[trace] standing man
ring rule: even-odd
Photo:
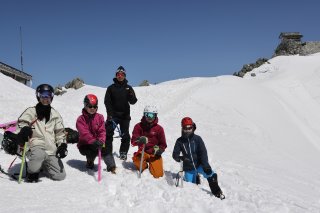
[[[106,142],[107,152],[112,155],[113,144],[112,146],[114,132],[116,125],[120,124],[121,138],[121,144],[119,152],[121,160],[127,160],[127,153],[129,149],[130,144],[130,140],[129,127],[131,118],[130,115],[130,104],[132,105],[136,103],[137,101],[134,90],[128,83],[126,76],[126,70],[121,66],[117,69],[114,80],[113,78],[114,83],[108,87],[105,96],[104,103],[106,107],[107,114],[106,129]]]

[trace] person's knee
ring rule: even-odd
[[[109,123],[105,125],[106,130],[106,134],[109,135],[113,134],[111,135],[113,135],[114,133],[114,129],[112,124],[110,125]]]
[[[27,154],[28,159],[31,161],[43,161],[46,157],[47,155],[45,151],[41,149],[30,149]]]
[[[66,173],[64,172],[62,173],[58,173],[54,175],[50,178],[53,178],[51,179],[57,181],[61,181],[65,179],[66,177]]]
[[[153,175],[154,178],[159,178],[163,176],[164,174],[163,170],[157,169],[159,170],[154,170],[149,172]]]

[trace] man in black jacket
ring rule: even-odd
[[[224,196],[218,184],[217,174],[213,171],[208,161],[207,150],[203,141],[201,137],[193,133],[197,127],[190,117],[186,117],[182,119],[181,124],[182,129],[181,130],[182,136],[179,138],[177,140],[174,147],[172,156],[174,160],[178,162],[183,161],[184,181],[200,184],[200,180],[198,175],[201,174],[208,180],[209,186],[213,195],[221,199],[224,199]],[[179,155],[182,153],[182,156]]]
[[[127,153],[129,149],[130,144],[130,140],[129,127],[131,118],[130,115],[130,104],[132,105],[136,103],[137,101],[134,90],[128,83],[126,76],[126,71],[121,65],[116,72],[116,77],[113,79],[114,83],[108,87],[105,96],[104,103],[106,107],[107,114],[106,129],[106,150],[108,153],[112,153],[112,146],[114,131],[118,123],[120,127],[121,137],[121,143],[119,152],[120,156],[120,159],[125,160],[127,159]]]

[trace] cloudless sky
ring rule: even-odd
[[[188,77],[200,77],[224,75],[230,75],[240,70],[244,64],[254,62],[261,57],[271,58],[272,54],[279,43],[278,35],[282,32],[299,32],[304,35],[303,41],[320,41],[319,14],[320,2],[317,0],[300,1],[284,0],[270,0],[266,1],[254,0],[225,0],[221,1],[213,0],[101,0],[57,0],[53,1],[45,0],[0,0],[0,61],[21,70],[20,59],[20,25],[22,29],[23,67],[25,71],[33,76],[33,88],[42,83],[49,83],[55,86],[64,84],[76,77],[82,78],[87,84],[105,87],[111,84],[117,68],[121,64],[127,71],[127,79],[132,86],[137,86],[144,80],[154,83]]]

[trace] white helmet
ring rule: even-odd
[[[154,113],[158,114],[158,110],[156,106],[152,105],[147,105],[146,107],[145,105],[144,112],[145,114],[146,112],[149,113]]]

